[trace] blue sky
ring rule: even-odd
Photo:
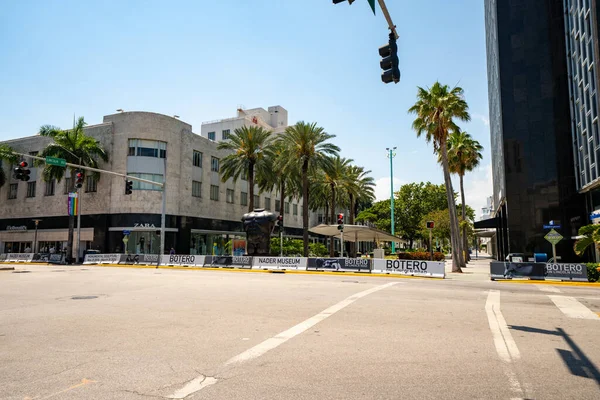
[[[151,111],[170,115],[177,114],[199,133],[201,122],[234,116],[239,104],[248,108],[280,105],[288,109],[290,124],[300,120],[317,122],[336,137],[335,141],[342,149],[342,155],[371,170],[378,183],[378,198],[389,197],[389,165],[385,147],[398,146],[394,167],[395,185],[416,181],[444,182],[441,169],[435,162],[431,147],[411,130],[412,116],[406,112],[415,101],[416,87],[439,82],[464,87],[473,122],[461,126],[485,146],[483,166],[465,178],[467,203],[478,209],[484,205],[486,196],[491,194],[491,176],[484,19],[482,0],[432,0],[426,1],[386,0],[388,8],[400,35],[398,43],[402,80],[398,85],[381,83],[378,48],[387,42],[388,29],[380,8],[374,17],[366,0],[335,5],[329,0],[293,0],[99,1],[3,1],[0,17],[1,78],[0,103],[0,141],[35,134],[42,124],[70,127],[74,114],[85,117],[89,124],[101,123],[103,115],[114,113],[116,109]]]

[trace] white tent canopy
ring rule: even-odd
[[[344,224],[344,241],[354,242],[358,242],[362,241],[367,242],[371,242],[375,241],[382,242],[397,242],[395,243],[403,242],[403,240],[384,231],[366,226],[360,225],[348,225]],[[341,232],[337,229],[338,225],[331,225],[321,224],[309,229],[309,232],[326,236],[335,237],[339,237]]]

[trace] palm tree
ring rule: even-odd
[[[84,118],[81,116],[70,130],[62,130],[56,127],[49,125],[45,125],[40,128],[40,136],[49,137],[54,140],[47,145],[41,153],[40,157],[54,157],[66,159],[67,163],[86,166],[94,168],[98,168],[98,161],[108,162],[108,155],[99,141],[90,136],[86,135],[84,128],[86,124]],[[58,166],[46,165],[42,172],[43,181],[48,182],[54,179],[60,182],[65,175],[66,169]],[[67,259],[72,258],[74,223],[75,219],[72,214],[69,218],[69,225],[67,247]],[[71,179],[69,191],[75,191],[75,179]],[[95,179],[100,179],[99,173],[90,175]],[[73,177],[75,168],[70,167],[70,176]]]
[[[13,150],[9,146],[4,144],[0,144],[0,188],[8,181],[8,177],[6,174],[2,165],[2,161],[6,161],[11,164],[15,163],[18,158],[15,154],[14,156]],[[9,173],[10,175],[10,170]]]
[[[352,165],[348,167],[348,174],[349,178],[344,188],[349,198],[349,224],[354,225],[355,221],[355,217],[358,213],[358,204],[371,203],[375,198],[374,188],[375,184],[374,179],[367,175],[372,171],[365,171],[363,167]],[[351,242],[351,255],[356,258],[356,242]]]
[[[309,250],[308,248],[309,184],[308,180],[309,172],[327,168],[329,163],[328,155],[335,155],[341,150],[337,146],[327,141],[336,135],[327,134],[322,127],[318,127],[315,123],[308,123],[301,121],[292,126],[288,127],[280,137],[289,144],[290,156],[289,162],[300,166],[302,181],[303,213],[303,253],[306,258]]]
[[[596,248],[597,251],[600,244],[600,225],[596,224],[592,224],[581,227],[578,232],[579,238],[574,244],[574,251],[578,256],[582,256],[588,247],[593,244]]]
[[[462,88],[458,87],[451,89],[446,85],[435,82],[431,88],[427,89],[418,86],[417,102],[409,109],[409,113],[416,114],[416,118],[413,122],[412,126],[418,137],[425,133],[427,142],[433,142],[435,153],[440,154],[442,164],[450,217],[450,224],[452,248],[452,272],[462,272],[461,268],[465,266],[459,234],[458,221],[450,173],[448,155],[448,137],[450,132],[460,130],[453,120],[456,118],[463,121],[469,121],[468,105],[464,99],[464,92]]]
[[[478,141],[473,139],[468,133],[461,131],[455,131],[448,137],[448,159],[450,172],[459,175],[460,185],[460,190],[462,205],[462,219],[463,223],[462,232],[462,241],[465,252],[464,255],[468,262],[470,258],[468,254],[468,244],[466,220],[466,206],[463,182],[464,174],[473,170],[479,165],[480,161],[483,157],[481,153],[483,148]]]
[[[222,182],[225,182],[232,177],[235,183],[240,176],[247,177],[249,189],[248,213],[254,210],[254,197],[255,175],[267,175],[271,167],[270,161],[272,158],[272,146],[271,133],[263,128],[258,126],[244,126],[234,130],[234,133],[226,140],[219,143],[217,148],[221,150],[229,150],[234,152],[221,160],[221,166],[220,170]]]

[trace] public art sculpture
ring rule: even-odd
[[[242,219],[244,230],[246,232],[247,240],[247,255],[252,256],[266,256],[270,255],[270,239],[276,218],[275,214],[260,208],[249,213],[245,213]]]

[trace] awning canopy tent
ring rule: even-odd
[[[382,242],[402,242],[404,241],[400,238],[378,229],[360,225],[348,225],[344,224],[344,241],[355,242],[371,242],[375,241]],[[309,229],[309,232],[326,236],[335,237],[339,237],[341,232],[337,229],[339,225],[331,225],[321,224]]]

